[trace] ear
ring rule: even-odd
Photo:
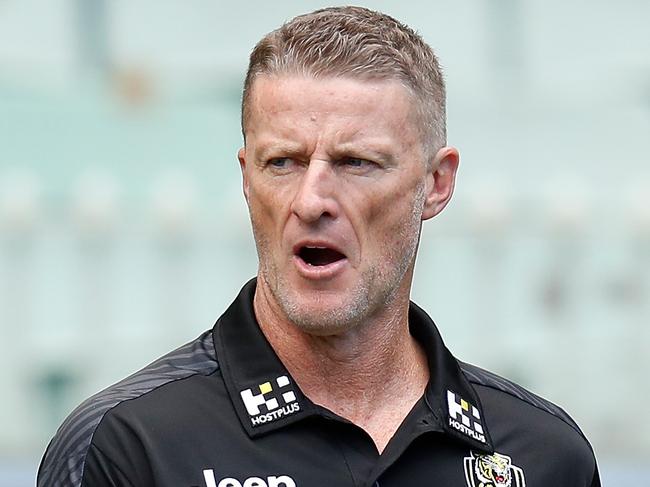
[[[426,198],[422,216],[423,221],[429,219],[440,213],[445,207],[451,198],[453,193],[456,175],[459,163],[459,154],[457,149],[453,147],[442,147],[436,154],[427,170],[426,183]]]
[[[242,179],[243,191],[245,198],[248,204],[249,198],[249,183],[247,174],[246,169],[246,150],[245,146],[240,148],[237,155],[239,161],[240,167],[242,174]]]

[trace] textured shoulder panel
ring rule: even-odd
[[[40,467],[37,482],[37,487],[79,486],[82,479],[86,454],[91,443],[94,432],[104,416],[108,411],[122,402],[140,397],[163,385],[198,374],[208,375],[216,371],[219,367],[216,359],[212,331],[208,330],[195,340],[171,352],[130,376],[89,398],[74,410],[60,427],[48,447]]]
[[[517,384],[488,371],[473,365],[458,361],[460,367],[465,376],[471,383],[499,390],[549,413],[565,422],[578,432],[583,438],[584,435],[578,426],[564,410],[556,405],[534,394]]]

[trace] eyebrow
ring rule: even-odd
[[[334,159],[340,159],[346,157],[352,157],[380,162],[387,165],[393,165],[396,159],[389,146],[384,143],[375,143],[371,140],[364,143],[359,143],[351,141],[338,144],[331,149],[330,156]],[[258,149],[256,155],[259,160],[265,160],[271,157],[277,156],[300,157],[304,158],[308,152],[306,144],[288,139],[277,139],[269,138],[258,143]]]
[[[267,159],[270,154],[295,156],[299,155],[303,155],[307,152],[304,144],[297,142],[286,140],[271,140],[267,141],[262,141],[262,143],[258,144],[258,148],[257,155],[259,159]]]

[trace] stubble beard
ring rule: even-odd
[[[323,304],[318,294],[311,302],[305,304],[298,291],[292,288],[272,257],[271,248],[267,239],[256,231],[254,221],[253,226],[259,259],[259,278],[263,279],[275,302],[288,321],[307,334],[319,336],[337,335],[353,329],[370,320],[373,316],[393,303],[407,273],[413,264],[419,243],[424,192],[424,185],[417,189],[410,213],[410,218],[404,219],[395,231],[398,236],[395,245],[388,245],[389,251],[383,262],[378,262],[364,271],[354,287],[341,296],[334,307]]]

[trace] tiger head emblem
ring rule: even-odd
[[[512,478],[511,475],[511,461],[509,457],[496,453],[489,455],[477,455],[474,467],[476,477],[480,482],[479,487],[511,487]]]
[[[524,472],[521,468],[513,464],[509,456],[495,452],[491,454],[487,454],[471,451],[470,456],[464,457],[464,467],[467,484],[468,487],[526,487]]]

